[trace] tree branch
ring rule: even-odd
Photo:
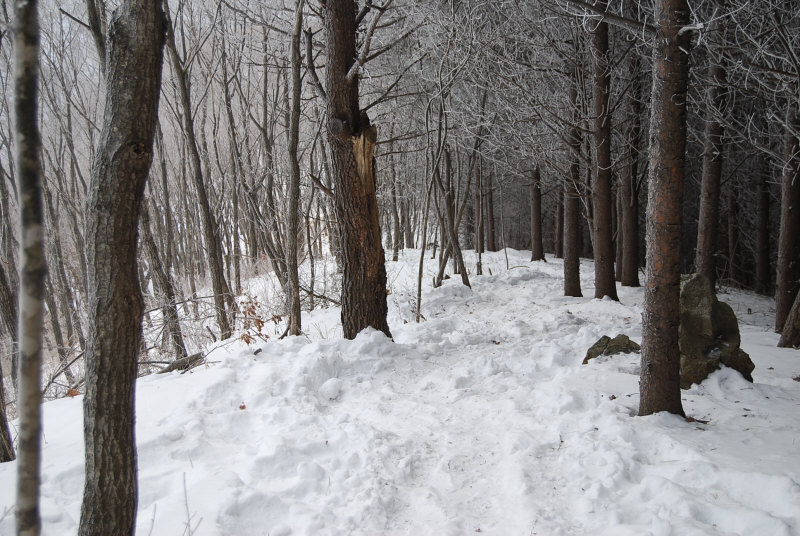
[[[656,33],[655,27],[647,23],[638,21],[614,14],[581,0],[557,0],[561,2],[580,8],[589,13],[600,16],[602,20],[608,23],[619,27],[626,28],[638,31],[644,30],[651,35]]]

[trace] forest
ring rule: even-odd
[[[217,348],[258,348],[266,356],[277,343],[333,337],[356,343],[375,331],[400,344],[432,321],[429,299],[445,310],[447,293],[486,292],[486,275],[505,281],[523,264],[544,279],[552,296],[573,305],[599,303],[598,327],[631,318],[605,302],[634,307],[634,338],[641,341],[635,414],[644,417],[663,411],[693,420],[680,384],[679,303],[681,274],[702,273],[719,293],[731,293],[748,310],[768,308],[773,347],[800,347],[800,12],[792,0],[352,0],[27,0],[0,2],[0,461],[18,460],[17,533],[38,534],[41,400],[82,398],[85,479],[78,528],[80,534],[132,534],[137,525],[137,378],[211,365]],[[316,318],[335,310],[335,335],[321,334]],[[575,335],[586,348],[602,333]],[[375,344],[394,356],[383,338]]]

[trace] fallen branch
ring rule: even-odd
[[[172,362],[167,366],[156,373],[160,374],[171,372],[177,370],[186,371],[200,364],[204,358],[203,352],[199,352],[176,360]]]

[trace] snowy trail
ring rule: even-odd
[[[173,535],[191,532],[196,535],[565,535],[800,535],[800,383],[791,379],[800,373],[796,351],[774,348],[778,336],[768,330],[771,301],[744,293],[722,295],[739,314],[745,348],[756,362],[755,385],[729,370],[718,371],[705,382],[683,393],[686,413],[707,423],[665,415],[637,418],[639,355],[608,356],[581,366],[586,349],[602,335],[624,333],[640,341],[641,289],[620,288],[621,302],[562,297],[561,262],[528,263],[526,252],[510,252],[512,269],[506,270],[502,254],[487,255],[486,266],[495,274],[472,278],[472,290],[453,279],[423,294],[424,323],[412,322],[416,253],[410,252],[398,263],[387,263],[391,283],[390,322],[395,342],[372,330],[350,342],[335,336],[337,310],[316,311],[303,320],[312,336],[247,347],[237,343],[214,351],[209,365],[184,375],[149,376],[138,381],[138,433],[140,478],[138,534]],[[44,510],[45,534],[74,534],[78,522],[82,481],[81,397],[46,404]],[[13,500],[13,464],[0,465],[0,514]],[[593,294],[591,263],[583,263],[581,279],[585,296]],[[12,534],[14,521],[8,516],[0,521],[0,534]]]

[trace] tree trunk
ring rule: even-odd
[[[621,283],[622,277],[622,268],[624,259],[623,250],[623,231],[622,224],[624,220],[623,198],[622,199],[621,183],[620,187],[616,190],[614,209],[613,213],[614,217],[613,223],[614,231],[615,280]]]
[[[740,283],[739,278],[739,273],[737,259],[738,242],[739,242],[738,224],[739,210],[735,190],[732,188],[728,200],[728,276],[730,281],[734,283]]]
[[[580,250],[580,203],[578,187],[580,176],[579,160],[581,148],[581,137],[577,126],[579,115],[578,87],[578,78],[577,67],[573,67],[572,80],[570,87],[570,101],[573,107],[573,120],[567,136],[570,152],[569,177],[565,180],[563,245],[564,261],[564,296],[581,297],[579,248]]]
[[[17,532],[19,536],[38,536],[40,532],[39,498],[41,455],[41,382],[44,280],[46,272],[43,238],[44,234],[44,218],[42,198],[40,153],[41,143],[38,120],[39,64],[39,25],[37,0],[29,0],[15,3],[14,52],[14,135],[20,207],[20,271],[18,339],[19,369],[19,387],[17,399],[19,422],[16,499],[16,514]]]
[[[92,184],[87,210],[89,321],[86,354],[86,394],[84,402],[85,482],[79,532],[80,536],[120,534],[134,534],[137,505],[137,472],[134,418],[137,360],[140,347],[143,302],[136,269],[136,230],[145,184],[151,165],[161,77],[165,23],[160,0],[129,0],[117,9],[109,27],[106,78],[106,98],[103,126],[92,167]]]
[[[695,271],[707,277],[714,287],[716,281],[716,252],[718,231],[720,190],[724,149],[722,141],[724,129],[720,116],[725,104],[725,92],[724,87],[726,80],[725,71],[722,65],[712,54],[709,58],[710,63],[708,71],[710,82],[706,95],[705,142],[703,156],[702,178],[695,264]],[[714,22],[710,31],[712,35],[718,23]]]
[[[782,332],[784,324],[797,294],[800,277],[800,211],[800,146],[796,132],[800,131],[800,116],[794,102],[790,102],[787,114],[787,129],[785,141],[782,182],[780,232],[778,246],[778,255],[776,275],[776,332]]]
[[[534,169],[530,189],[531,213],[531,261],[545,260],[543,243],[542,228],[542,204],[541,181],[540,169],[537,165]]]
[[[795,300],[784,324],[784,328],[781,335],[778,345],[778,347],[787,348],[796,348],[800,346],[800,292],[798,292],[795,298]]]
[[[769,161],[768,157],[762,157],[762,164],[758,174],[756,187],[757,193],[757,221],[756,284],[755,291],[763,295],[768,295],[772,293],[770,262],[770,226],[769,217],[770,203],[769,180],[770,176],[769,169]]]
[[[592,34],[592,46],[595,62],[594,98],[595,116],[594,140],[595,144],[595,171],[592,191],[595,274],[595,298],[602,298],[606,296],[618,301],[615,276],[612,231],[611,158],[611,134],[610,89],[608,24],[604,22],[598,22]],[[599,0],[596,5],[602,10],[607,6],[607,0]]]
[[[478,161],[475,167],[475,198],[474,202],[475,212],[475,242],[474,246],[477,254],[484,253],[485,234],[484,229],[484,212],[483,205],[484,189],[482,171],[482,163],[479,156]],[[478,271],[476,275],[482,275],[482,271]]]
[[[485,223],[486,243],[486,250],[492,252],[498,251],[496,240],[496,236],[494,212],[493,179],[492,174],[488,174],[484,182],[485,192],[484,201],[486,206],[484,219]]]
[[[328,121],[327,129],[332,155],[332,170],[335,183],[336,212],[341,238],[344,270],[342,282],[342,325],[345,338],[352,339],[365,328],[372,327],[391,337],[387,319],[386,269],[379,224],[374,163],[374,150],[377,139],[377,128],[371,125],[366,113],[359,109],[359,73],[348,76],[356,57],[356,4],[351,0],[331,0],[324,5],[328,60],[326,72],[326,84]]]
[[[630,91],[634,94],[631,98],[632,117],[628,134],[628,140],[626,162],[621,174],[620,189],[622,201],[622,210],[621,227],[623,256],[621,282],[622,286],[639,287],[639,203],[637,187],[638,169],[638,155],[639,135],[641,128],[641,107],[640,100],[642,89],[639,80],[639,62],[637,59],[632,69],[635,77],[634,87]]]
[[[556,202],[555,221],[554,244],[554,254],[555,258],[564,258],[564,201],[566,193],[566,189],[561,189],[556,191],[557,198]]]
[[[301,87],[301,71],[300,40],[302,28],[304,0],[297,0],[295,16],[295,23],[291,39],[291,72],[292,76],[291,93],[291,104],[289,128],[289,145],[288,149],[290,168],[289,203],[287,233],[287,266],[289,289],[288,295],[290,317],[289,322],[289,334],[295,336],[301,334],[301,314],[300,287],[298,269],[298,254],[300,183],[300,165],[298,152]]]
[[[641,365],[639,415],[643,416],[662,411],[683,415],[680,388],[679,315],[680,281],[680,237],[686,138],[686,98],[689,72],[688,55],[690,33],[681,31],[689,22],[689,9],[686,0],[657,0],[655,6],[657,30],[653,55],[652,109],[650,125],[650,155],[647,230],[647,267],[643,322],[643,336]]]

